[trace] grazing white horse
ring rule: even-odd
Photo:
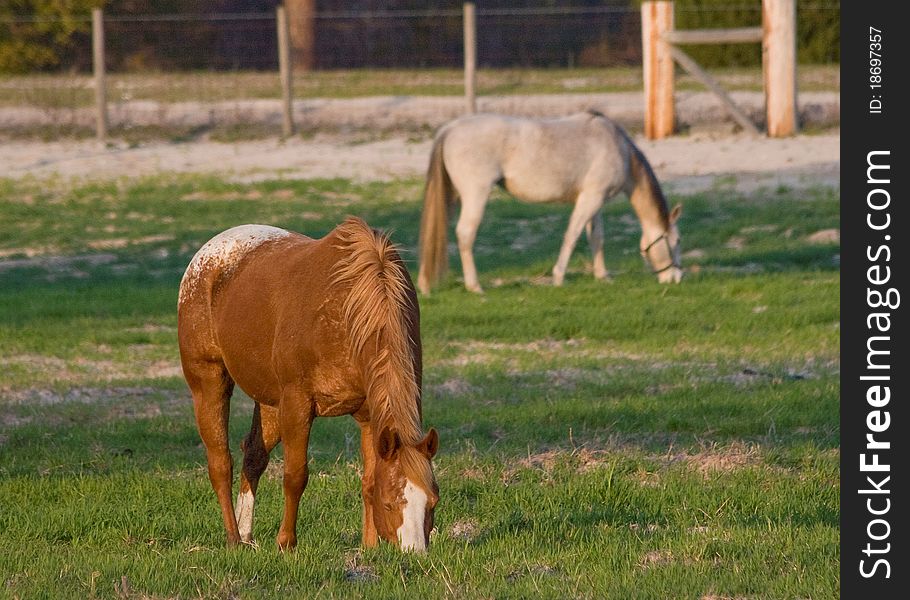
[[[621,191],[628,195],[642,228],[640,251],[661,283],[680,282],[682,275],[680,256],[680,238],[676,223],[681,213],[680,204],[670,210],[649,163],[624,130],[601,113],[590,111],[563,118],[543,120],[492,115],[478,115],[459,118],[443,126],[435,137],[428,171],[420,232],[418,289],[426,294],[448,267],[447,244],[448,214],[457,197],[462,206],[456,229],[466,289],[481,293],[472,251],[476,235],[492,186],[498,182],[516,198],[528,202],[575,202],[553,274],[554,285],[562,285],[569,259],[582,230],[586,229],[593,256],[595,278],[604,279],[608,276],[604,262],[602,206]]]

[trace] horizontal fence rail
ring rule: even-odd
[[[193,131],[222,123],[294,133],[294,112],[298,119],[312,109],[301,107],[316,89],[328,89],[327,97],[346,97],[347,78],[363,77],[349,71],[389,69],[384,86],[356,94],[399,96],[414,93],[414,82],[429,75],[407,75],[409,69],[453,69],[434,72],[426,95],[464,95],[464,112],[486,108],[485,95],[518,93],[527,80],[523,69],[571,68],[564,77],[541,84],[546,93],[584,94],[590,79],[601,79],[596,70],[611,67],[628,68],[620,90],[641,90],[642,22],[639,5],[489,7],[473,2],[473,23],[465,19],[466,7],[406,10],[321,10],[312,14],[314,36],[310,63],[294,54],[294,29],[282,50],[280,25],[275,12],[105,14],[94,22],[90,14],[70,16],[64,21],[71,31],[58,58],[21,75],[5,75],[0,61],[0,109],[19,105],[18,114],[0,113],[0,131],[18,127],[18,122],[41,122],[62,133],[94,129],[98,138],[136,128],[154,128],[166,122]],[[685,29],[666,32],[668,43],[693,46],[685,49],[698,63],[710,66],[704,57],[710,43],[734,44],[759,39],[762,3],[732,3],[728,5],[677,6],[677,27],[685,21]],[[0,8],[0,50],[5,38],[30,25],[62,25],[62,20],[15,14]],[[797,3],[797,14],[840,15],[837,3]],[[743,46],[729,46],[719,55],[759,65],[761,57],[758,47],[743,55]],[[710,25],[732,19],[744,26],[711,31]],[[308,67],[322,72],[318,81],[303,73]],[[540,82],[539,70],[530,78]],[[200,110],[210,116],[200,121]]]
[[[763,37],[763,29],[759,27],[743,28],[687,30],[671,31],[664,35],[666,40],[675,44],[708,44],[761,42]]]

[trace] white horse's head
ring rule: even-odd
[[[679,283],[683,275],[681,263],[680,235],[677,226],[677,222],[682,211],[682,206],[678,204],[669,213],[669,225],[667,229],[655,236],[643,232],[640,242],[640,253],[657,276],[660,283]]]

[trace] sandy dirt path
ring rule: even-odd
[[[132,147],[122,142],[104,146],[92,141],[62,141],[47,143],[0,138],[0,177],[107,179],[171,173],[215,173],[239,181],[275,178],[344,178],[362,181],[424,176],[430,148],[430,132],[464,110],[461,97],[407,97],[302,100],[294,103],[300,125],[318,133],[282,141],[276,138],[220,143],[203,138],[183,143],[151,142]],[[777,140],[732,133],[730,123],[713,94],[680,90],[676,95],[677,119],[690,134],[653,142],[639,137],[637,141],[671,192],[684,193],[720,186],[733,186],[746,190],[775,186],[837,185],[839,176],[839,131],[833,128],[839,120],[839,95],[835,92],[808,92],[798,96],[802,122],[826,123],[826,133]],[[602,94],[560,94],[480,97],[480,111],[547,117],[595,108],[627,126],[641,126],[643,101],[640,91]],[[270,99],[207,104],[189,102],[166,104],[131,102],[114,105],[111,116],[114,122],[190,124],[236,119],[245,123],[280,122],[279,103]],[[27,107],[0,107],[0,125],[35,123],[51,115],[46,111],[30,114]],[[760,92],[733,92],[735,102],[760,120],[765,100]],[[71,118],[91,120],[91,111],[78,110]]]
[[[150,143],[136,147],[121,146],[105,147],[93,141],[68,141],[48,143],[19,141],[0,144],[0,176],[15,178],[72,178],[88,180],[144,176],[166,173],[216,173],[239,182],[278,178],[342,178],[364,181],[424,176],[431,144],[429,139],[414,141],[401,136],[358,144],[324,135],[309,140],[298,138],[285,141],[270,139],[229,143],[198,141],[183,143]],[[746,191],[764,187],[821,185],[838,186],[840,144],[839,131],[816,135],[802,135],[787,139],[772,139],[742,135],[695,134],[658,141],[636,140],[652,163],[658,176],[672,192],[685,193],[721,186],[732,186]]]

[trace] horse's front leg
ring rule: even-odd
[[[363,462],[362,491],[363,509],[363,523],[362,542],[364,547],[375,547],[378,543],[378,534],[373,515],[374,478],[376,459],[372,428],[367,416],[367,420],[363,420],[355,413],[355,417],[361,430],[361,451]]]
[[[490,191],[490,186],[488,185],[480,189],[471,190],[465,193],[461,193],[462,207],[456,227],[456,234],[459,252],[461,260],[465,286],[468,291],[482,293],[473,256],[473,247],[478,229],[483,217],[485,207]]]
[[[557,261],[553,269],[553,277],[554,285],[558,286],[562,285],[570,258],[581,232],[594,216],[599,213],[603,205],[603,194],[600,190],[596,192],[582,192],[578,197],[567,228]]]
[[[235,510],[241,541],[248,544],[254,542],[252,533],[255,497],[260,479],[268,464],[270,453],[280,439],[278,408],[256,403],[250,432],[242,443],[244,457],[241,475],[241,482]]]
[[[604,228],[602,210],[599,210],[586,225],[585,228],[589,244],[592,254],[594,275],[595,279],[602,280],[610,279],[605,265],[604,252]]]
[[[284,550],[294,548],[297,542],[296,525],[300,499],[308,481],[307,447],[310,430],[314,414],[314,406],[309,396],[299,393],[284,393],[279,408],[280,430],[281,438],[284,445],[285,458],[283,482],[285,501],[283,515],[277,538],[277,545]]]

